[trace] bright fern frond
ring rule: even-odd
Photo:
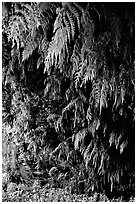
[[[80,16],[81,18],[80,10],[77,10],[79,9],[75,6],[76,4],[70,2],[68,6],[68,7],[70,11],[77,20],[78,30],[80,31],[81,26],[80,25]]]
[[[41,40],[43,36],[43,35],[47,36],[47,32],[50,27],[50,25],[49,27],[50,22],[56,14],[56,5],[55,5],[51,3],[46,4],[47,6],[42,7],[41,3],[30,3],[32,4],[26,3],[13,3],[13,8],[14,6],[13,13],[15,14],[10,17],[10,23],[8,28],[9,32],[9,41],[11,38],[13,46],[17,45],[17,49],[21,48],[20,47],[24,48],[23,53],[22,61],[23,59],[23,61],[29,58],[32,54],[35,49],[40,46]]]
[[[71,40],[73,40],[75,35],[75,22],[71,13],[66,9],[66,10],[63,8],[58,11],[58,15],[55,21],[54,26],[54,31],[53,29],[54,34],[53,38],[48,50],[48,54],[45,60],[45,71],[47,71],[48,72],[52,66],[56,66],[54,67],[59,68],[60,72],[64,71],[62,69],[63,62],[66,61],[69,57],[70,50],[69,45],[71,45]]]
[[[68,18],[67,17],[65,12],[63,12],[63,20],[66,27],[68,39],[69,44],[71,41],[71,26]]]
[[[72,40],[74,40],[76,32],[76,27],[74,19],[72,13],[71,15],[71,11],[70,13],[67,9],[66,12],[67,17],[69,20],[71,27],[71,32]]]
[[[86,148],[85,143],[85,139],[88,134],[88,130],[89,129],[85,128],[81,130],[77,133],[73,135],[72,140],[74,143],[75,150],[78,150],[78,148],[83,155],[83,151],[84,152]]]

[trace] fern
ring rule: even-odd
[[[79,65],[78,70],[76,70],[74,76],[74,80],[76,89],[77,91],[82,81],[83,72],[84,66],[85,65],[81,62]]]
[[[100,114],[103,106],[103,108],[107,108],[108,106],[108,101],[106,100],[108,100],[109,86],[108,82],[105,80],[103,80],[102,85],[101,91],[100,104]]]
[[[77,22],[78,31],[80,31],[81,28],[80,23],[80,18],[83,10],[78,4],[74,2],[72,3],[73,2],[69,2],[67,3],[63,3],[63,7],[66,8],[64,9],[70,12],[76,20]]]
[[[60,167],[64,167],[64,168],[70,164],[68,162],[70,159],[71,154],[70,156],[70,150],[69,145],[67,141],[64,141],[60,143],[50,154],[49,160],[54,159],[52,160],[56,159],[58,161],[56,161],[58,166]]]
[[[126,148],[128,144],[128,140],[124,141],[120,146],[120,154],[122,154],[125,149]]]
[[[81,61],[81,45],[82,45],[80,37],[76,40],[73,51],[71,58],[71,60],[73,67],[72,71],[72,75],[74,75],[77,70],[78,72],[78,68]]]
[[[74,135],[73,134],[72,140],[74,143],[75,150],[79,149],[82,154],[84,153],[82,152],[84,152],[86,147],[85,146],[84,141],[88,134],[88,132],[87,128],[85,128],[79,131],[79,132]]]
[[[54,26],[54,30],[56,30],[55,36],[52,39],[52,41],[50,45],[49,44],[48,54],[45,60],[45,71],[49,72],[48,71],[50,70],[51,66],[57,66],[58,62],[60,64],[62,64],[64,59],[65,59],[66,54],[65,52],[67,48],[67,35],[66,28],[63,27],[62,22],[63,16],[62,18],[63,13],[63,9],[58,16],[55,22]]]
[[[80,31],[81,26],[80,25],[80,10],[77,10],[79,9],[75,6],[76,4],[70,2],[68,6],[68,8],[73,15],[77,20],[78,30]]]
[[[92,82],[96,77],[97,70],[96,72],[97,68],[96,61],[97,54],[95,52],[91,52],[92,53],[88,56],[86,57],[88,58],[84,61],[86,61],[86,65],[85,65],[87,68],[85,73],[83,74],[85,74],[83,80],[82,85],[86,85],[86,82],[87,84],[90,80]]]
[[[46,37],[47,36],[47,32],[49,28],[50,20],[52,20],[55,15],[56,9],[56,5],[48,3],[43,7],[42,7],[41,3],[30,3],[32,4],[24,3],[13,3],[14,8],[13,10],[14,14],[10,19],[10,24],[8,28],[9,32],[9,37],[12,41],[13,47],[14,47],[16,43],[18,51],[20,47],[24,48],[22,58],[23,62],[24,61],[29,58],[37,47],[41,46],[41,40],[43,36],[43,33]],[[45,48],[42,50],[44,53]],[[45,14],[46,11],[46,16]],[[41,32],[40,30],[41,27]],[[47,37],[46,40],[47,42]]]
[[[63,18],[64,24],[66,27],[67,33],[68,43],[71,43],[71,30],[70,23],[67,17],[65,12],[63,12]]]
[[[115,17],[117,16],[112,16],[111,21],[111,30],[112,28],[111,32],[114,39],[114,43],[115,43],[117,49],[118,49],[121,38],[121,29],[120,31],[121,27],[120,23],[119,18]]]
[[[67,101],[71,101],[74,95],[73,84],[71,84],[71,86],[67,89],[65,94],[66,98]]]
[[[94,148],[93,139],[87,147],[85,151],[84,152],[84,156],[83,154],[84,157],[84,161],[86,162],[85,165],[87,169],[89,163],[91,160],[91,153],[90,155],[91,151],[93,151]]]
[[[97,79],[93,81],[92,90],[92,95],[93,99],[95,102],[95,107],[97,108],[100,103],[101,91],[101,83],[100,79]]]
[[[75,105],[76,103],[79,99],[79,97],[77,98],[76,99],[71,101],[62,111],[63,116],[64,114],[65,113],[67,112],[65,111],[70,111]]]
[[[74,129],[77,125],[83,128],[85,125],[84,121],[85,119],[85,114],[84,105],[86,100],[84,96],[81,98],[80,96],[80,98],[77,102],[76,100],[75,106],[75,110],[74,115],[75,113],[74,118]],[[84,102],[83,100],[84,98]]]
[[[126,18],[126,23],[124,23],[125,17],[121,18],[117,15],[107,12],[103,13],[102,8],[99,4],[94,3],[82,4],[84,3],[66,2],[61,3],[49,2],[44,2],[38,3],[12,3],[12,9],[13,15],[9,14],[9,26],[4,30],[8,35],[9,40],[13,46],[8,50],[12,49],[10,63],[7,58],[7,53],[3,61],[5,63],[4,68],[3,85],[12,90],[8,103],[3,106],[8,109],[4,114],[5,120],[8,121],[12,128],[13,141],[18,145],[20,141],[25,141],[27,153],[22,154],[20,148],[17,153],[19,161],[30,161],[31,164],[35,162],[35,169],[52,169],[49,172],[54,178],[58,176],[58,183],[63,177],[61,173],[59,174],[58,168],[65,171],[65,167],[69,166],[72,171],[70,186],[73,182],[77,182],[75,186],[80,185],[81,179],[85,179],[84,181],[85,189],[104,190],[109,187],[111,192],[120,185],[126,174],[131,178],[129,174],[134,175],[133,154],[135,109],[134,104],[134,99],[135,95],[134,90],[135,81],[134,68],[133,32],[134,26],[131,21]],[[32,89],[24,88],[27,93],[26,98],[20,99],[19,90],[17,93],[18,83],[11,77],[11,73],[19,75],[19,81],[23,78],[23,82],[27,81],[26,86],[30,79],[30,72],[33,73],[32,80],[34,75],[42,71],[43,67],[45,74],[42,78],[46,77],[44,87],[41,87],[44,96],[40,98],[37,94],[33,96],[34,86]],[[16,168],[17,160],[16,155],[14,155],[10,165]],[[22,176],[28,176],[25,168],[21,168]],[[36,66],[41,69],[36,71]],[[33,59],[36,54],[37,59]],[[131,154],[131,159],[127,157]],[[10,162],[10,156],[7,161]]]
[[[58,11],[58,15],[55,21],[54,26],[54,31],[53,29],[54,34],[48,50],[48,54],[45,60],[45,71],[47,71],[51,69],[51,67],[55,66],[55,67],[59,68],[59,69],[61,73],[63,68],[62,66],[65,59],[67,62],[67,57],[69,60],[70,49],[69,45],[71,45],[71,41],[73,41],[76,35],[76,28],[75,16],[72,14],[74,11],[69,10],[69,4],[65,4],[65,7],[59,10]],[[75,15],[77,16],[76,18],[78,18],[78,13]],[[66,75],[68,71],[69,70],[66,70]],[[71,8],[72,10],[72,7]]]
[[[65,130],[63,126],[63,117],[61,115],[57,121],[55,128],[55,129],[57,132],[61,132],[65,133]]]
[[[36,42],[32,40],[32,38],[30,34],[27,38],[25,45],[25,47],[22,54],[22,61],[23,61],[29,58],[30,54],[31,56],[33,52],[37,47],[38,46]]]
[[[68,10],[61,9],[59,12],[59,13],[54,24],[54,36],[48,50],[48,54],[45,60],[45,71],[46,71],[50,70],[51,66],[54,66],[59,68],[60,72],[62,72],[62,66],[65,59],[67,62],[67,58],[69,58],[69,45],[71,42],[71,33],[72,35],[72,39],[74,38],[75,32],[75,24],[72,16],[68,11]]]
[[[76,26],[72,15],[71,12],[70,13],[67,9],[66,11],[66,15],[69,20],[71,27],[71,34],[72,40],[74,40],[76,31]]]

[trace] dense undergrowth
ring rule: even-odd
[[[96,193],[98,192],[91,193],[93,194],[89,196],[88,194],[75,194],[77,193],[72,194],[67,186],[65,189],[60,188],[56,188],[52,186],[51,181],[48,181],[48,184],[43,187],[42,188],[37,179],[31,187],[29,187],[25,184],[21,184],[17,185],[16,183],[9,183],[6,191],[3,190],[2,194],[3,192],[2,202],[135,202],[135,200],[134,196],[128,197],[127,198],[121,195],[120,197],[115,197],[111,198],[111,199],[106,196],[105,192],[103,193]]]
[[[134,3],[69,3],[65,2],[61,3],[49,2],[5,3],[3,5],[3,15],[2,24],[3,28],[2,39],[2,62],[3,114],[3,130],[2,134],[3,148],[2,154],[3,158],[3,201],[94,201],[134,201],[135,187],[135,106],[134,102],[135,98],[134,88],[135,84],[134,68],[135,64],[134,53],[135,34],[134,17]]]

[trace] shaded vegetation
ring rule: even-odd
[[[86,195],[85,201],[98,201],[92,198],[96,195],[105,199],[122,199],[129,200],[131,196],[134,201],[135,187],[135,77],[134,71],[135,59],[135,21],[134,17],[135,3],[109,3],[39,2],[9,3],[3,2],[2,7],[3,12],[2,23],[2,69],[3,109],[3,174],[7,177],[3,181],[3,201],[12,201],[7,192],[10,185],[16,194],[20,193],[19,186],[32,187],[31,194],[36,185],[37,189],[47,188],[47,182],[55,195],[57,191],[53,188],[58,188],[59,196],[64,194],[61,189],[66,189],[66,193],[79,199],[76,195]],[[33,197],[26,199],[26,193],[24,198],[20,197],[21,201],[36,201]],[[69,201],[75,201],[71,197]]]

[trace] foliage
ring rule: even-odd
[[[67,190],[62,189],[60,188],[58,189],[46,187],[42,188],[39,186],[37,180],[30,189],[23,184],[18,185],[11,183],[10,183],[8,187],[9,192],[7,193],[4,192],[3,201],[3,202],[7,201],[5,202],[92,202],[124,202],[128,200],[124,200],[123,197],[121,197],[117,199],[108,199],[105,195],[104,193],[96,193],[93,195],[89,197],[88,197],[85,195],[79,195],[73,194],[73,195]],[[135,201],[133,197],[132,197],[127,201],[132,202],[134,202]],[[15,187],[15,191],[14,189]]]
[[[109,196],[120,195],[125,191],[131,190],[134,195],[135,141],[134,129],[135,127],[135,93],[134,88],[135,84],[134,65],[134,17],[129,10],[135,6],[130,4],[129,8],[125,7],[119,14],[115,11],[115,3],[112,8],[109,3],[91,3],[65,2],[61,3],[49,2],[38,3],[34,2],[28,3],[23,3],[3,3],[3,37],[2,41],[3,51],[3,143],[3,168],[4,172],[8,173],[8,179],[5,183],[16,182],[25,183],[29,186],[33,186],[37,180],[40,186],[45,185],[48,180],[52,188],[56,187],[61,188],[68,187],[71,194],[82,194],[87,193],[89,197],[93,192],[104,192]]]

